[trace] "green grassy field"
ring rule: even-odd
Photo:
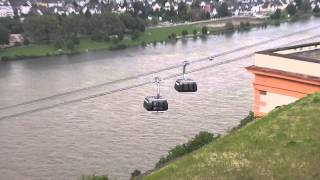
[[[203,180],[220,179],[257,179],[261,180],[280,179],[320,179],[320,93],[316,93],[287,106],[281,107],[273,111],[266,116],[251,123],[239,130],[237,130],[190,154],[154,172],[142,178],[145,180],[188,180],[199,179]]]

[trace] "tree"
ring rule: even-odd
[[[286,10],[290,16],[291,16],[295,15],[297,11],[296,6],[291,3],[286,7]]]
[[[188,31],[186,30],[182,30],[182,35],[184,38],[187,34],[188,36]]]
[[[63,35],[64,37],[69,39],[75,37],[77,37],[80,28],[79,27],[80,23],[79,22],[79,16],[73,15],[69,15],[71,16],[62,17],[61,20],[61,27],[63,30]]]
[[[141,175],[141,171],[139,170],[135,170],[131,173],[131,177],[130,180],[132,179],[132,180],[136,177],[140,176]]]
[[[303,1],[302,3],[302,0],[294,0],[295,3],[297,8],[300,9],[301,9]]]
[[[26,17],[23,27],[25,32],[32,40],[39,41],[45,41],[50,42],[50,40],[58,39],[60,34],[61,34],[61,28],[59,24],[58,20],[56,16],[52,16],[45,15],[41,16],[30,16]]]
[[[193,35],[196,36],[197,34],[197,30],[195,28],[193,31]]]
[[[320,9],[318,5],[316,5],[313,11],[315,13],[319,13],[320,11]]]
[[[190,19],[190,17],[188,15],[188,9],[187,4],[181,1],[180,2],[178,5],[178,15],[179,19],[185,21]]]
[[[280,9],[276,9],[276,12],[275,10],[274,14],[271,15],[271,18],[274,19],[280,19],[281,17],[281,10]]]
[[[225,17],[230,15],[230,12],[229,12],[227,3],[223,2],[225,3],[222,3],[219,7],[217,11],[218,13],[218,17]]]
[[[301,10],[304,12],[307,12],[311,10],[312,9],[311,4],[309,0],[304,0],[302,4]]]
[[[66,47],[70,50],[74,50],[75,49],[75,45],[73,41],[72,40],[68,40],[66,43]]]
[[[9,42],[9,37],[10,35],[8,30],[4,25],[0,24],[0,44],[8,44]]]
[[[202,33],[203,35],[207,35],[208,31],[208,28],[205,26],[203,26],[202,29]]]

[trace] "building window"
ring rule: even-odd
[[[267,95],[267,91],[263,91],[261,90],[259,91],[260,95]]]

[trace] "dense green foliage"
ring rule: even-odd
[[[167,165],[145,177],[142,179],[149,180],[157,180],[208,179],[319,179],[320,175],[320,168],[319,164],[320,160],[320,135],[319,131],[320,127],[320,93],[315,93],[293,103],[289,105],[277,108],[264,117],[256,120],[250,123],[245,127],[235,131],[209,144],[197,151]]]
[[[134,170],[131,174],[131,178],[129,179],[133,179],[141,175],[141,171],[139,170]]]
[[[5,26],[0,23],[0,44],[8,44],[9,42],[9,31]]]
[[[291,3],[286,7],[287,13],[288,11],[288,14],[292,16],[296,14],[297,10],[295,5]]]
[[[251,27],[251,25],[249,21],[245,22],[243,22],[241,21],[239,26],[239,30],[249,30]]]
[[[188,35],[188,31],[187,30],[183,30],[181,33],[184,38],[186,35]]]
[[[208,34],[208,30],[207,26],[203,26],[201,30],[201,31],[203,35],[207,35]]]
[[[232,128],[231,132],[232,131],[234,131],[238,129],[242,128],[248,124],[249,123],[253,121],[254,119],[254,113],[251,111],[248,116],[241,120],[239,124],[240,125],[235,126],[237,127]]]
[[[108,176],[104,175],[99,176],[97,175],[90,175],[86,176],[82,176],[81,180],[109,180]]]
[[[281,18],[282,12],[280,9],[276,9],[276,11],[269,17],[272,19],[277,19],[277,20]]]
[[[132,15],[128,13],[118,15],[114,13],[102,13],[104,14],[86,15],[74,15],[64,16],[54,15],[32,16],[27,16],[23,22],[21,23],[15,19],[4,18],[0,18],[0,22],[5,24],[6,27],[13,33],[23,33],[29,39],[35,42],[45,42],[49,43],[53,41],[62,40],[66,40],[70,39],[75,44],[77,44],[74,39],[81,37],[89,37],[96,41],[108,41],[110,38],[110,36],[114,36],[121,40],[122,40],[125,34],[129,34],[135,32],[144,32],[146,27],[145,21],[138,17]],[[72,47],[71,43],[66,42]]]
[[[217,11],[218,13],[218,17],[226,17],[231,15],[231,14],[228,9],[228,6],[226,2],[223,2],[219,7]]]
[[[205,132],[201,132],[198,134],[192,139],[186,143],[182,144],[183,145],[178,145],[174,148],[170,150],[166,156],[162,156],[156,165],[157,168],[162,166],[168,162],[180,157],[191,152],[196,150],[209,143],[218,138],[219,138],[219,135],[215,136],[211,133]]]

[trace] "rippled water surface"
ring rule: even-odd
[[[274,26],[263,29],[254,29],[249,32],[237,33],[226,35],[211,36],[206,39],[196,39],[180,40],[174,44],[160,44],[153,46],[131,48],[121,51],[101,51],[72,56],[66,56],[5,62],[0,62],[0,179],[48,180],[53,179],[79,179],[82,174],[108,174],[111,178],[126,179],[135,168],[144,171],[152,168],[160,157],[177,144],[185,142],[200,131],[209,131],[215,133],[223,133],[234,126],[250,111],[252,95],[251,86],[252,76],[243,68],[253,64],[253,56],[241,57],[263,49],[301,42],[310,42],[319,40],[319,27],[282,38],[277,38],[288,34],[320,25],[320,19],[312,19],[304,21]],[[146,73],[178,64],[185,60],[195,60],[271,39],[276,40],[267,42],[218,57],[213,62],[205,61],[191,64],[187,69],[196,71],[187,75],[198,82],[198,93],[179,94],[172,88],[176,78],[166,78],[182,71],[180,67],[155,73]],[[169,101],[169,110],[165,113],[150,113],[145,111],[142,106],[144,96],[155,94],[155,85],[151,84],[136,87],[132,86],[149,81],[156,75],[163,77],[161,92]],[[148,75],[121,81],[115,81],[143,73]],[[233,60],[228,63],[218,63]]]

